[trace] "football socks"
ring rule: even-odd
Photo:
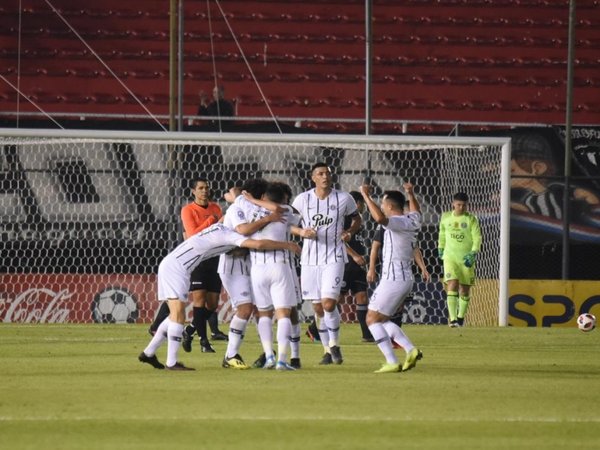
[[[177,359],[178,353],[181,343],[184,326],[185,325],[170,321],[167,331],[168,338],[167,351],[167,356],[166,367],[173,367],[177,363]]]
[[[452,321],[456,321],[457,317],[458,307],[458,293],[454,291],[448,291],[447,296],[447,304],[449,316],[449,319],[452,323]]]
[[[392,346],[391,342],[390,337],[387,332],[382,323],[377,322],[370,325],[369,329],[374,339],[376,344],[382,353],[386,360],[386,363],[398,365],[398,360]]]

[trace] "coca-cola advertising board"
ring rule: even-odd
[[[144,323],[152,320],[158,305],[156,297],[156,275],[120,274],[99,275],[89,274],[1,274],[0,279],[0,322],[35,323]]]

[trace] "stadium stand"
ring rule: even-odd
[[[568,1],[522,0],[410,0],[399,4],[391,0],[374,1],[372,94],[374,119],[468,122],[472,121],[557,124],[564,122],[565,110]],[[238,115],[266,117],[269,113],[243,58],[247,59],[275,115],[282,117],[320,117],[350,119],[364,118],[365,72],[364,2],[360,0],[279,1],[265,0],[220,2],[241,47],[240,51],[215,3],[210,11],[214,51],[213,55],[205,1],[185,1],[185,114],[195,115],[198,90],[209,91],[213,83],[213,58],[219,82],[227,86],[227,95],[238,99]],[[92,49],[87,48],[46,4],[24,0],[19,34],[18,2],[5,2],[0,8],[0,73],[16,86],[19,73],[19,88],[49,113],[72,112],[88,114],[144,114],[143,109],[93,54],[94,51],[153,114],[168,115],[169,59],[169,25],[168,2],[156,0],[106,1],[74,8],[72,2],[54,0],[55,7]],[[574,95],[574,123],[597,124],[600,107],[600,0],[578,1]],[[0,80],[0,110],[17,111],[15,91]],[[36,111],[33,106],[21,100],[19,111]]]

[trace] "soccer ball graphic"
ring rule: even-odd
[[[581,331],[587,332],[591,331],[595,328],[596,324],[596,318],[593,314],[585,313],[580,315],[577,319],[577,323],[578,327]]]
[[[96,296],[92,304],[92,314],[94,322],[101,323],[134,323],[138,317],[139,313],[136,300],[127,290],[120,288],[108,288]]]

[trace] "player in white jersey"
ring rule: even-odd
[[[381,279],[370,300],[367,318],[367,324],[376,343],[387,360],[375,373],[386,373],[404,371],[413,368],[422,355],[400,328],[389,319],[401,305],[412,289],[413,281],[412,269],[414,248],[416,243],[416,234],[420,230],[422,221],[419,204],[414,194],[414,186],[406,182],[403,186],[409,201],[409,212],[404,214],[405,197],[400,191],[384,191],[381,207],[372,200],[368,184],[361,186],[360,191],[374,220],[384,228],[384,234],[382,254]],[[393,349],[392,339],[406,351],[406,357],[404,363],[400,365]]]
[[[251,276],[252,288],[256,307],[260,316],[272,318],[274,310],[277,321],[277,333],[278,353],[276,362],[273,350],[272,339],[272,329],[269,325],[268,332],[260,335],[265,357],[263,368],[269,369],[274,368],[278,370],[296,370],[287,360],[288,352],[292,330],[291,314],[297,303],[294,277],[293,256],[289,251],[275,250],[262,250],[254,249],[250,251],[251,263]],[[283,183],[270,183],[264,197],[267,200],[281,205],[286,211],[283,216],[284,221],[270,223],[252,236],[254,239],[289,240],[290,236],[290,228],[299,224],[300,218],[290,206],[284,204],[288,197],[289,187]]]
[[[339,344],[340,315],[337,306],[343,279],[345,265],[348,260],[344,243],[359,230],[362,222],[355,201],[348,193],[333,188],[332,175],[329,167],[324,163],[317,163],[312,167],[311,176],[316,187],[298,195],[291,205],[301,214],[304,229],[301,260],[301,286],[303,299],[311,301],[318,321],[319,334],[325,351],[321,364],[342,363],[343,361]],[[348,229],[344,230],[344,221],[347,216],[353,217]]]
[[[238,249],[234,251],[222,254],[220,258],[218,271],[235,313],[230,323],[227,349],[222,364],[223,368],[246,369],[250,367],[245,364],[239,352],[248,321],[253,311],[253,301],[250,277],[249,257],[246,252],[240,253]],[[224,198],[231,203],[224,216],[224,224],[241,234],[249,236],[273,221],[280,221],[282,216],[276,209],[270,214],[261,210],[259,206],[242,197],[241,192],[246,191],[259,198],[263,195],[268,186],[268,181],[261,179],[248,180],[240,189],[231,188]]]
[[[163,321],[149,344],[137,358],[141,361],[160,369],[164,368],[172,370],[195,370],[185,366],[177,360],[178,351],[181,343],[185,317],[185,308],[188,298],[191,272],[203,261],[231,250],[238,247],[261,249],[276,249],[289,250],[300,254],[300,247],[292,242],[250,239],[226,227],[222,223],[218,223],[188,238],[167,255],[160,263],[158,271],[158,301],[168,301],[170,314],[168,318]],[[156,351],[168,337],[167,357],[166,366],[161,365],[156,356]]]

